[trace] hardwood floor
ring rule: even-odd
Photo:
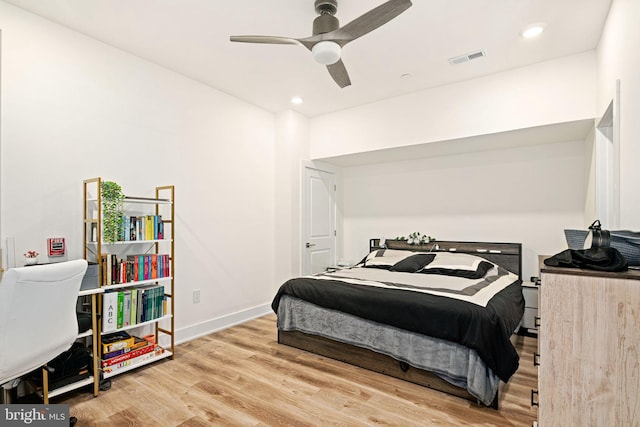
[[[70,404],[70,414],[79,419],[77,426],[327,426],[331,425],[348,426],[375,425],[394,426],[531,426],[537,411],[530,407],[530,389],[536,388],[537,370],[532,364],[532,356],[537,347],[537,338],[518,336],[516,345],[521,356],[520,367],[508,384],[501,384],[500,410],[478,406],[474,403],[417,385],[349,365],[276,343],[275,315],[269,315],[177,346],[175,359],[144,367],[114,378],[111,389],[94,398],[91,393],[79,392],[60,397],[55,403]]]

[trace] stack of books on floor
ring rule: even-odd
[[[164,349],[151,340],[147,340],[131,335],[123,331],[102,336],[102,357],[101,364],[102,368],[105,373],[114,373],[127,367],[141,363],[163,353]]]

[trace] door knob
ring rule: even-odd
[[[309,248],[316,245],[308,242],[307,242],[305,246],[307,247],[305,248]]]

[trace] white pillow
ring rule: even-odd
[[[438,274],[475,279],[484,277],[486,273],[493,269],[496,265],[485,259],[474,255],[452,252],[441,252],[436,254],[435,259],[418,272],[429,274]]]
[[[380,249],[379,250],[373,251],[366,257],[362,266],[368,267],[388,269],[400,261],[412,255],[416,255],[416,252],[402,250]]]
[[[425,269],[436,268],[443,268],[463,270],[476,270],[480,263],[487,260],[473,255],[453,252],[439,252],[433,261],[425,267]]]

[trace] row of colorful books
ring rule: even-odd
[[[152,341],[130,335],[124,331],[102,336],[102,353],[101,366],[104,372],[113,373],[128,366],[134,365],[141,362],[152,358],[163,353],[164,349]]]
[[[108,291],[103,294],[102,299],[103,303],[102,318],[102,332],[108,332],[159,318],[164,316],[166,312],[166,297],[164,294],[164,286],[160,285],[152,285],[148,286],[133,288],[126,288],[116,291]]]
[[[164,225],[161,215],[146,215],[142,216],[123,216],[122,219],[121,226],[120,241],[154,240],[160,240],[164,238]]]
[[[138,281],[149,280],[166,277],[170,277],[170,258],[169,254],[157,254],[143,254],[127,255],[126,258],[120,258],[115,254],[103,254],[102,259],[103,273],[102,275],[103,281],[102,285],[120,284]]]

